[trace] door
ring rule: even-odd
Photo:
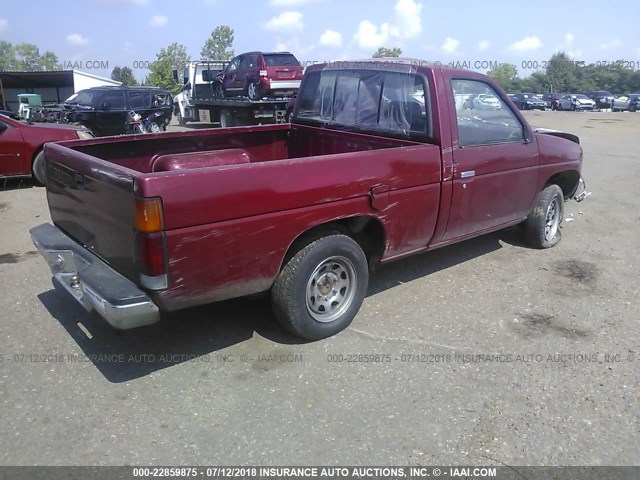
[[[444,240],[448,240],[469,235],[526,217],[537,191],[538,179],[538,148],[534,137],[493,87],[481,80],[461,79],[451,79],[451,87],[455,99],[458,95],[473,93],[490,95],[498,99],[499,105],[496,110],[470,110],[457,109],[452,128],[454,134],[453,151],[454,171],[451,209]]]
[[[124,91],[114,91],[106,94],[101,98],[96,115],[96,121],[98,129],[102,135],[114,135],[126,133],[128,125],[126,125],[127,117],[127,112],[126,108],[125,95]]]
[[[4,121],[0,121],[0,176],[4,176],[24,174],[31,174],[30,163],[31,159],[24,158],[24,149],[23,138],[18,128],[15,127]]]
[[[242,90],[243,87],[240,84],[237,77],[241,59],[240,55],[239,57],[234,58],[230,63],[227,68],[224,75],[223,83],[223,87],[225,91],[232,95],[237,95],[239,94],[238,90]]]

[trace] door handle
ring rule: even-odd
[[[468,171],[462,171],[461,173],[461,177],[462,179],[466,178],[470,178],[475,176],[475,170],[470,170]]]

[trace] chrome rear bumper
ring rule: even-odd
[[[47,262],[53,274],[53,283],[63,287],[88,312],[95,311],[116,329],[130,329],[159,322],[159,309],[147,294],[141,290],[132,282],[114,270],[102,260],[67,236],[55,226],[48,224],[42,224],[30,230],[32,241]]]

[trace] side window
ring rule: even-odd
[[[125,96],[124,92],[110,92],[103,97],[101,104],[102,109],[107,110],[125,110]]]
[[[241,69],[245,69],[250,68],[251,64],[251,55],[246,55],[242,57],[239,68]]]
[[[464,79],[452,79],[452,87],[457,116],[458,140],[460,147],[479,145],[484,145],[504,143],[520,143],[524,141],[524,127],[515,115],[491,86],[481,81]]]
[[[130,91],[129,94],[130,105],[132,109],[136,110],[137,109],[148,109],[151,105],[151,97],[149,92],[137,91]]]
[[[240,61],[241,61],[241,57],[235,57],[228,66],[227,68],[227,72],[232,72],[236,71],[239,67]]]

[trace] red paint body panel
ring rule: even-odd
[[[298,237],[316,226],[355,217],[367,217],[380,224],[384,233],[382,262],[437,247],[516,223],[527,215],[544,183],[561,171],[580,171],[582,152],[580,146],[561,138],[534,134],[517,109],[513,113],[522,122],[526,142],[460,148],[451,78],[479,79],[491,85],[512,108],[512,104],[492,79],[470,72],[420,67],[417,71],[427,79],[432,136],[423,142],[300,124],[204,130],[123,138],[113,137],[48,146],[45,150],[52,180],[48,189],[52,219],[65,232],[96,253],[124,275],[135,281],[140,269],[132,253],[135,249],[133,198],[156,197],[162,198],[169,288],[151,294],[163,309],[171,310],[269,290],[280,270],[287,251]]]
[[[85,129],[67,125],[47,124],[28,124],[0,115],[0,121],[8,126],[4,131],[0,131],[0,176],[28,175],[32,173],[31,165],[33,160],[45,143],[67,140],[74,140],[78,139],[76,131]]]

